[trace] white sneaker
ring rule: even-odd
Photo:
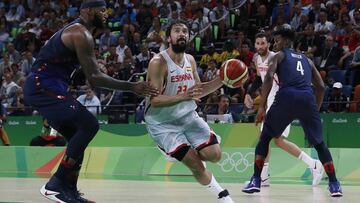
[[[219,195],[218,202],[221,203],[234,203],[234,202],[231,198],[228,191],[225,189],[225,190],[219,193]]]
[[[269,174],[266,178],[262,178],[261,181],[261,187],[269,187],[270,185],[270,176]]]
[[[234,203],[234,202],[229,195],[225,197],[223,197],[219,199],[218,200],[219,203]]]
[[[324,173],[324,169],[322,163],[318,160],[316,160],[315,163],[315,167],[312,169],[311,169],[313,177],[312,186],[316,186],[319,185],[320,182],[322,178]]]

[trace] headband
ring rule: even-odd
[[[82,3],[80,9],[91,8],[96,7],[100,7],[105,6],[106,8],[106,2],[103,0],[97,0],[97,1]]]

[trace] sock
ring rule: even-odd
[[[259,177],[261,176],[261,174],[264,164],[265,157],[262,157],[258,155],[256,155],[254,166],[254,176]]]
[[[263,168],[261,174],[261,179],[264,180],[268,178],[269,176],[268,170],[269,166],[269,162],[265,162],[267,163],[264,163]]]
[[[317,150],[319,158],[323,165],[326,173],[329,178],[329,182],[336,182],[337,180],[333,163],[331,154],[324,142],[321,143],[313,146]]]
[[[311,169],[315,167],[315,160],[309,156],[309,155],[302,151],[301,152],[298,158],[299,159],[306,163]]]
[[[205,186],[208,191],[209,189],[209,191],[217,196],[218,196],[220,192],[224,191],[224,190],[219,184],[216,180],[214,176],[212,174],[212,176],[211,180],[209,184]]]
[[[325,171],[329,178],[329,182],[336,182],[337,180],[335,173],[333,162],[328,162],[324,164],[323,164]]]

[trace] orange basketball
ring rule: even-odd
[[[221,65],[220,72],[220,77],[224,85],[225,85],[231,88],[236,88],[241,87],[243,83],[247,80],[248,76],[248,69],[246,65],[240,60],[236,59],[231,59],[226,61]]]

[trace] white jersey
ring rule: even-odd
[[[187,54],[184,54],[184,65],[181,67],[174,62],[167,53],[167,49],[159,53],[165,60],[167,64],[167,75],[166,80],[164,83],[163,95],[172,96],[176,95],[180,93],[186,92],[188,88],[192,87],[195,83],[194,76],[192,70],[191,63]],[[194,100],[183,101],[171,106],[163,107],[157,107],[155,108],[150,105],[150,99],[147,97],[146,101],[145,120],[147,124],[158,124],[173,121],[180,118],[193,111],[197,108],[197,106]]]
[[[262,82],[264,82],[265,74],[266,76],[269,66],[269,64],[268,64],[270,57],[274,56],[275,54],[275,52],[269,51],[268,55],[263,59],[259,54],[255,54],[254,59],[253,59],[255,64],[256,64],[257,71],[258,71],[262,80]],[[279,89],[278,81],[279,81],[277,76],[275,73],[274,78],[273,85],[268,97],[267,104],[268,108],[270,107],[273,102],[275,98],[276,93]]]

